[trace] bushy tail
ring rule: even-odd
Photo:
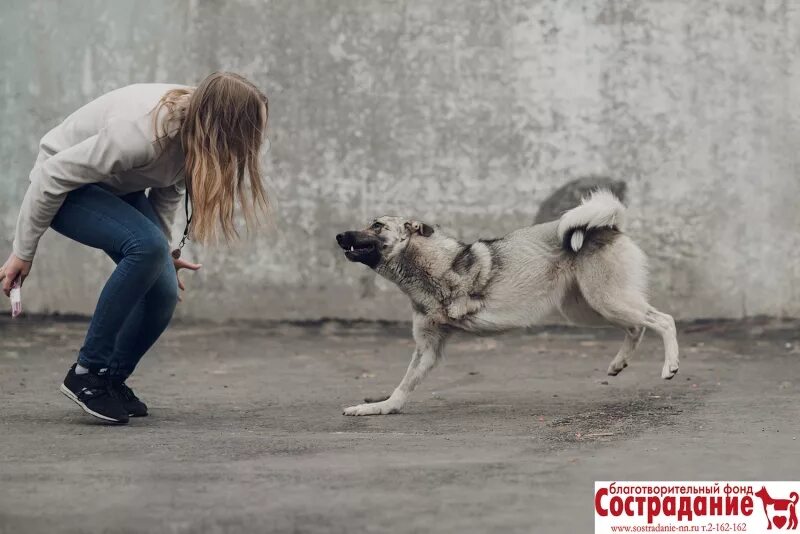
[[[625,215],[625,208],[615,195],[608,190],[600,189],[595,191],[587,198],[583,199],[581,205],[568,211],[560,218],[558,228],[558,235],[564,249],[573,252],[578,252],[584,244],[584,240],[588,231],[597,228],[614,228],[620,231],[624,231]]]

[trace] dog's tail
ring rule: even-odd
[[[625,208],[615,195],[607,190],[599,189],[592,192],[590,196],[583,199],[581,204],[563,214],[559,221],[557,233],[564,249],[571,252],[578,252],[584,244],[585,237],[590,230],[598,228],[612,228],[623,232],[625,220]]]

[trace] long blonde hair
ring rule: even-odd
[[[266,96],[248,80],[234,73],[216,72],[205,78],[195,89],[181,88],[168,91],[161,99],[153,112],[156,136],[161,143],[176,128],[184,151],[187,192],[192,205],[191,238],[203,243],[218,241],[220,229],[226,241],[238,237],[235,221],[235,200],[238,199],[248,231],[259,220],[259,213],[269,214],[270,203],[261,176],[259,155],[268,119],[268,101]],[[159,120],[162,109],[166,110],[165,115]]]

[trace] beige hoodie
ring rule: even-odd
[[[30,185],[24,197],[18,219],[13,248],[14,254],[22,260],[31,261],[34,257],[39,240],[48,227],[69,192],[88,184],[97,184],[117,195],[150,189],[149,197],[168,239],[175,213],[185,194],[184,171],[184,154],[179,140],[173,137],[165,138],[163,150],[158,144],[153,126],[152,112],[161,98],[168,90],[185,86],[162,84],[136,84],[112,91],[83,106],[46,134],[40,141],[38,158],[30,176]]]

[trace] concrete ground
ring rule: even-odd
[[[488,338],[457,337],[450,343],[446,361],[420,387],[402,415],[359,418],[343,417],[340,408],[392,390],[405,370],[413,346],[406,326],[365,324],[245,325],[180,324],[172,328],[129,383],[151,407],[151,416],[119,428],[96,423],[57,391],[61,380],[81,341],[85,322],[48,319],[0,320],[0,533],[57,532],[93,533],[298,532],[504,532],[585,533],[593,528],[593,480],[800,479],[800,323],[783,320],[681,325],[682,368],[672,382],[659,379],[662,357],[661,341],[649,332],[630,367],[615,379],[604,372],[622,339],[616,331],[555,328]]]

